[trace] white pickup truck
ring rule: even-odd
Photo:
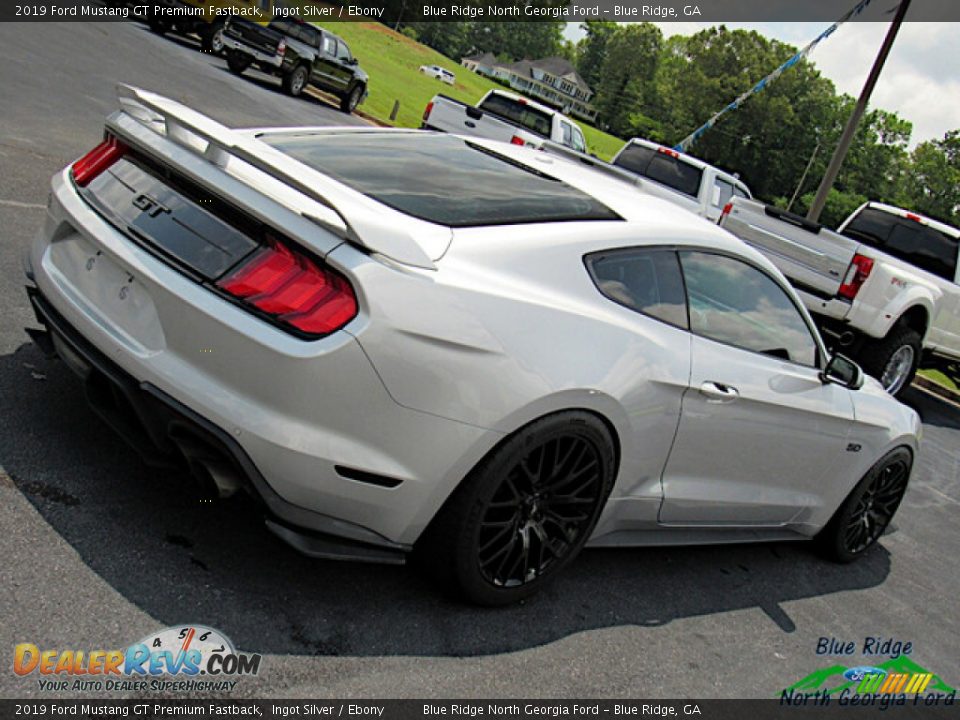
[[[958,229],[902,209],[870,201],[854,212],[835,232],[780,209],[736,196],[724,209],[720,225],[768,256],[792,283],[829,341],[859,361],[866,372],[877,378],[894,396],[907,387],[918,366],[960,361],[960,277],[958,273]]]
[[[465,135],[470,135],[540,149],[545,142],[551,141],[583,153],[587,150],[583,134],[574,121],[556,110],[515,94],[499,90],[490,90],[475,107],[441,94],[436,95],[427,105],[423,114],[421,128]]]
[[[664,190],[659,192],[648,183],[647,190],[714,222],[718,220],[725,205],[734,197],[751,198],[752,194],[746,185],[735,176],[692,156],[641,138],[633,138],[624,145],[611,161],[613,165],[645,178]]]
[[[720,218],[723,208],[733,197],[752,198],[750,190],[739,178],[692,156],[641,138],[632,138],[621,148],[610,163],[554,142],[545,142],[539,149],[588,166],[602,173],[633,185],[642,192],[659,197],[714,222]]]

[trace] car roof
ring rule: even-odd
[[[692,212],[662,198],[644,192],[638,187],[607,176],[580,163],[534,149],[490,140],[470,139],[477,144],[485,145],[500,154],[536,168],[592,196],[617,213],[626,222],[612,223],[596,223],[608,226],[604,231],[595,233],[605,247],[627,247],[635,245],[672,244],[705,247],[746,257],[779,276],[775,266],[760,253],[729,232]],[[585,237],[585,244],[591,244],[590,239]]]

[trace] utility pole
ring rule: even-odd
[[[870,98],[891,48],[910,4],[911,0],[901,0],[894,18],[863,88],[862,92],[846,125],[807,215],[807,219],[813,222],[817,222],[824,207],[828,193],[836,179],[859,124],[866,110]]]

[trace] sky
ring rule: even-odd
[[[902,26],[872,96],[871,106],[893,111],[913,124],[911,147],[926,140],[942,138],[945,132],[960,128],[960,23],[905,22]],[[827,77],[833,81],[839,92],[858,96],[888,28],[888,22],[847,22],[814,50],[808,59]],[[787,42],[799,48],[805,46],[831,23],[796,22],[792,23],[726,23],[727,27],[755,30],[766,36]],[[665,36],[693,34],[713,23],[665,23],[658,23]],[[575,27],[568,29],[567,36],[575,40],[582,34]]]

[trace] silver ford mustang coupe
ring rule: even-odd
[[[413,551],[464,597],[479,604],[505,604],[528,596],[563,570],[584,546],[667,545],[813,539],[832,559],[850,562],[882,536],[904,495],[918,447],[920,419],[842,356],[829,356],[806,310],[775,267],[740,241],[704,220],[581,165],[534,150],[445,134],[372,128],[299,128],[232,130],[172,100],[124,85],[99,146],[54,177],[45,224],[25,259],[29,296],[42,326],[30,333],[82,378],[92,409],[155,465],[184,466],[220,497],[244,490],[261,502],[268,527],[296,549],[317,557],[400,563]]]

